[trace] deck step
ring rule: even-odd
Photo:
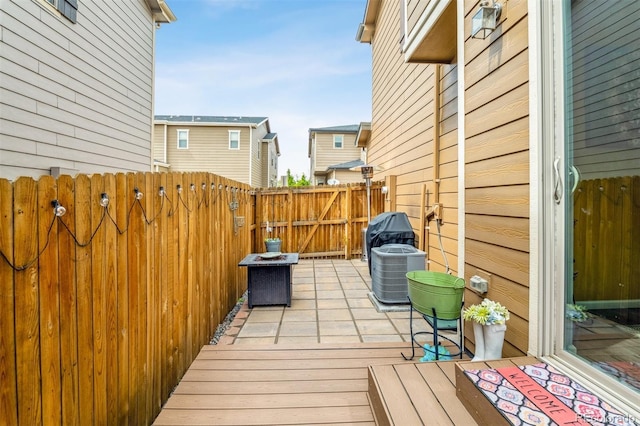
[[[488,398],[480,391],[469,377],[465,374],[465,370],[475,370],[492,369],[517,366],[536,364],[540,362],[536,357],[518,357],[493,361],[475,362],[465,362],[457,364],[455,374],[456,382],[457,396],[466,409],[478,424],[505,425],[511,425],[500,412],[499,412]]]
[[[456,361],[440,361],[442,362],[410,363],[401,363],[390,365],[377,365],[369,367],[368,386],[368,396],[376,422],[380,426],[393,425],[477,425],[475,421],[462,404],[456,397],[455,377]]]

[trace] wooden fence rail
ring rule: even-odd
[[[640,262],[637,255],[640,251],[640,176],[620,177],[588,180],[579,182],[573,195],[574,199],[574,293],[576,301],[619,301],[640,300],[640,286],[637,281],[640,274]]]
[[[21,178],[13,183],[0,178],[0,424],[54,424],[75,425],[98,424],[150,424],[202,346],[208,343],[216,328],[246,288],[246,270],[236,265],[251,249],[252,219],[254,204],[249,186],[207,173],[140,173],[51,178]],[[53,199],[66,210],[65,215],[55,216]]]
[[[263,189],[256,191],[256,216],[255,249],[259,251],[264,248],[263,240],[268,237],[279,237],[282,241],[282,251],[287,252],[299,252],[301,257],[339,257],[347,259],[360,255],[362,251],[361,231],[367,224],[367,205],[366,186],[362,183],[336,186],[291,188]],[[383,182],[376,182],[371,185],[371,218],[384,211],[384,196],[381,191]]]
[[[150,424],[203,345],[209,342],[216,328],[246,289],[246,269],[236,265],[249,252],[263,252],[268,220],[272,236],[283,237],[284,249],[316,257],[350,257],[361,253],[361,230],[367,219],[365,185],[278,190],[252,190],[249,186],[208,173],[134,173],[68,177],[21,178],[13,183],[0,178],[0,424],[55,424],[74,425],[97,424]],[[384,210],[380,183],[371,186],[371,217]]]

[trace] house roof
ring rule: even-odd
[[[264,141],[269,141],[273,140],[277,138],[277,133],[268,133],[261,139]]]
[[[168,23],[175,22],[177,19],[173,12],[164,0],[146,0],[152,12],[154,19],[156,23]]]
[[[358,160],[354,160],[347,162],[329,166],[327,167],[327,171],[332,170],[346,170],[350,169],[354,167],[360,166],[365,164],[363,160],[357,159]]]
[[[371,122],[361,122],[356,136],[355,145],[356,146],[364,148],[367,146],[370,137],[371,131]]]
[[[373,37],[375,31],[375,27],[378,15],[381,5],[381,0],[367,0],[367,3],[365,7],[365,11],[362,23],[359,24],[356,36],[356,40],[362,43],[370,43]]]
[[[157,122],[162,122],[186,124],[196,124],[218,126],[241,125],[246,125],[257,126],[268,120],[268,117],[257,117],[235,116],[211,116],[189,115],[156,115],[153,119]]]
[[[279,157],[280,156],[280,152],[278,138],[277,133],[272,133],[272,132],[265,134],[265,136],[260,140],[264,142],[269,142],[273,141],[275,145],[276,149],[276,153]]]
[[[333,133],[337,132],[352,133],[357,133],[359,128],[359,124],[354,124],[350,125],[346,125],[334,126],[318,128],[310,128],[308,133]]]
[[[350,125],[343,125],[326,127],[318,128],[309,128],[308,151],[308,157],[311,158],[311,151],[313,135],[315,133],[350,133],[357,134],[359,129],[360,124],[352,124]]]

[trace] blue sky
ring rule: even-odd
[[[358,43],[355,39],[357,28],[363,17],[366,0],[166,0],[179,21],[164,25],[156,32],[156,114],[268,116],[273,133],[277,131],[280,145],[279,174],[283,176],[289,168],[294,175],[309,174],[309,161],[307,154],[309,128],[353,124],[371,120],[371,51],[369,45]]]

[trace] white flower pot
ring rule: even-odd
[[[506,329],[506,325],[502,324],[482,325],[476,322],[473,322],[474,335],[475,339],[475,353],[472,361],[480,361],[496,359],[500,359],[502,356],[502,350],[504,341],[504,337]]]

